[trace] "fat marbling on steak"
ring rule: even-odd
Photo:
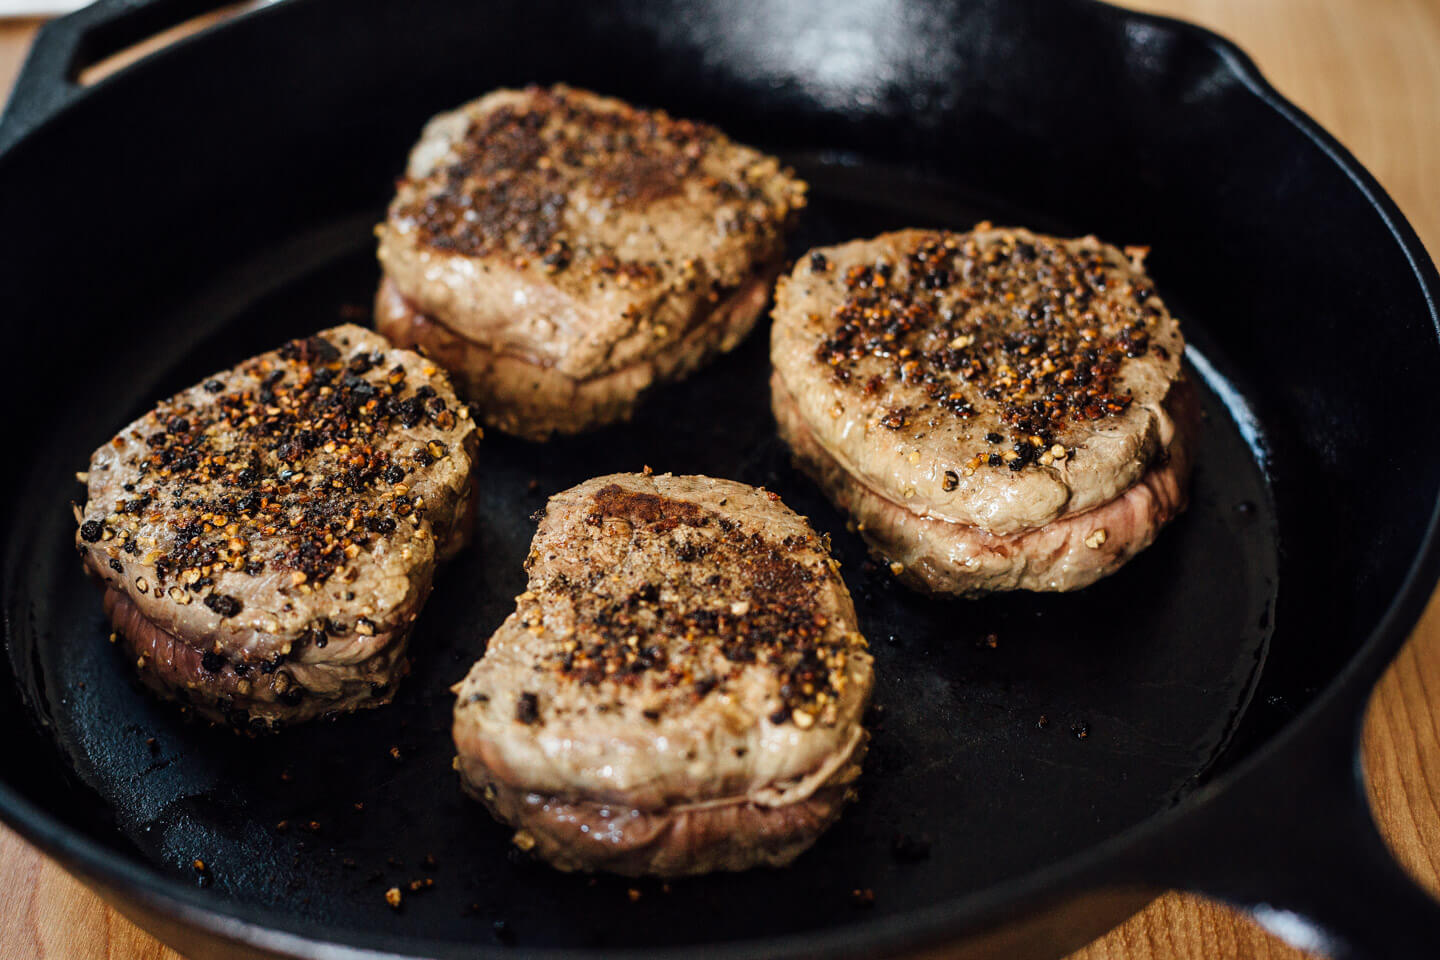
[[[407,664],[405,652],[411,627],[428,595],[436,565],[464,544],[470,520],[477,427],[433,362],[357,326],[340,326],[255,357],[173,396],[123,429],[94,453],[85,476],[89,492],[75,540],[88,572],[105,586],[105,611],[145,685],[213,720],[259,730],[388,701]]]
[[[377,230],[384,277],[376,302],[376,326],[395,341],[444,357],[462,394],[498,429],[536,439],[625,419],[652,384],[686,376],[712,356],[738,345],[762,313],[784,254],[784,233],[805,200],[805,187],[771,157],[731,141],[714,128],[576,89],[558,86],[496,91],[430,121],[414,149],[385,222]]]
[[[528,587],[457,691],[453,729],[464,786],[516,831],[516,842],[561,868],[634,874],[678,875],[789,863],[835,820],[858,775],[867,739],[860,721],[872,687],[872,659],[857,628],[852,602],[824,540],[772,494],[739,483],[711,478],[617,474],[593,479],[550,498],[527,559]]]
[[[1113,571],[1146,546],[1185,505],[1199,410],[1193,386],[1182,373],[1182,334],[1141,266],[1142,252],[1125,253],[1092,237],[1066,240],[982,224],[970,233],[907,230],[810,252],[778,286],[772,334],[772,404],[780,430],[801,464],[836,503],[851,514],[867,541],[909,584],[933,592],[965,594],[1007,589],[1068,590],[1080,588]]]

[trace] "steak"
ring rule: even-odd
[[[105,586],[105,611],[146,686],[209,719],[260,730],[388,701],[405,668],[408,636],[430,590],[436,565],[465,544],[471,520],[474,458],[480,431],[436,364],[359,327],[341,326],[252,358],[172,397],[124,428],[93,454],[85,479],[89,492],[75,540],[87,571]]]
[[[452,370],[488,423],[534,440],[625,418],[652,384],[685,375],[710,357],[737,344],[757,321],[783,256],[785,231],[805,199],[805,188],[772,157],[732,142],[716,129],[569,87],[498,90],[430,121],[413,151],[386,220],[377,230],[384,285],[377,298],[377,324],[387,335],[464,361]]]
[[[772,494],[735,482],[710,478],[619,474],[593,479],[550,498],[527,559],[528,587],[457,691],[453,732],[464,786],[516,832],[515,842],[560,868],[672,876],[789,863],[838,816],[860,770],[867,737],[860,721],[872,687],[872,661],[827,542]]]
[[[1092,237],[1066,240],[982,224],[969,234],[911,230],[813,251],[778,285],[772,341],[772,403],[780,430],[801,465],[854,520],[870,546],[909,584],[931,592],[969,594],[1001,589],[1071,590],[1112,572],[1150,542],[1185,505],[1198,416],[1193,390],[1181,371],[1184,339],[1142,268],[1143,251],[1123,252]]]

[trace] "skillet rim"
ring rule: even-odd
[[[1214,781],[1182,798],[1177,804],[1060,861],[950,901],[882,918],[778,937],[705,945],[706,955],[724,958],[867,954],[878,949],[889,953],[938,945],[981,932],[1026,909],[1075,896],[1089,877],[1111,888],[1146,886],[1136,874],[1104,878],[1103,867],[1124,865],[1124,855],[1177,828],[1263,766],[1333,710],[1359,710],[1357,729],[1375,682],[1404,643],[1440,580],[1440,494],[1438,490],[1420,545],[1383,615],[1344,665],[1302,711]],[[410,938],[392,935],[334,937],[339,930],[316,921],[288,917],[283,927],[274,924],[275,912],[245,904],[217,900],[199,889],[109,849],[71,829],[0,781],[0,821],[84,880],[181,926],[258,950],[326,960],[394,960],[417,957]],[[1432,327],[1440,339],[1440,275],[1419,237],[1384,189],[1344,146],[1270,84],[1248,54],[1221,34],[1187,21],[1123,8],[1098,0],[1080,0],[1104,18],[1146,26],[1195,41],[1210,49],[1246,90],[1290,124],[1346,176],[1404,253],[1428,309]],[[184,38],[91,86],[0,150],[0,160],[95,91],[107,89],[125,76],[162,67],[169,53],[202,41],[229,26],[228,22]],[[584,949],[519,947],[461,941],[435,941],[438,948],[470,957],[581,957],[594,953]],[[608,951],[607,955],[654,958],[686,958],[693,945]],[[239,15],[235,21],[265,17],[281,5],[265,5]]]

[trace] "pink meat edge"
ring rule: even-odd
[[[321,716],[380,706],[390,702],[399,679],[409,672],[405,654],[410,626],[368,637],[376,652],[370,657],[352,664],[318,664],[293,661],[266,674],[258,664],[247,665],[243,677],[226,658],[213,671],[205,669],[204,652],[153,623],[121,592],[109,586],[104,591],[103,608],[115,632],[115,640],[132,657],[141,683],[165,699],[179,701],[207,720],[249,730],[272,730]]]
[[[481,761],[460,758],[459,766],[465,791],[485,805],[496,819],[516,829],[514,843],[562,871],[598,871],[622,875],[670,877],[786,866],[811,846],[838,817],[855,792],[848,784],[858,766],[858,757],[832,780],[798,802],[772,807],[741,798],[717,804],[678,807],[653,811],[582,799],[571,800],[530,792],[497,779]]]

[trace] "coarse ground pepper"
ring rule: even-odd
[[[929,404],[883,410],[878,424],[892,430],[903,430],[923,414],[936,412],[967,420],[983,409],[996,410],[1009,435],[991,432],[986,439],[995,449],[973,462],[1016,471],[1064,457],[1067,426],[1118,416],[1130,406],[1133,397],[1119,389],[1117,377],[1127,359],[1144,356],[1163,309],[1150,281],[1102,245],[1087,246],[1029,234],[1024,238],[981,224],[975,233],[923,233],[904,256],[851,267],[844,275],[844,299],[829,317],[811,317],[827,331],[814,354],[835,379],[874,394],[888,381],[918,386]],[[812,260],[811,271],[824,272],[829,264]]]

